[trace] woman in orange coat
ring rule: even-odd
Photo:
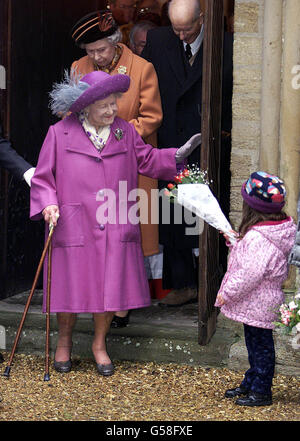
[[[157,76],[153,65],[135,54],[126,46],[120,42],[122,38],[122,34],[109,11],[96,11],[81,18],[73,27],[71,35],[76,45],[85,50],[87,55],[73,62],[71,69],[75,71],[77,75],[84,75],[96,70],[101,70],[112,75],[119,74],[126,74],[131,78],[130,89],[118,100],[118,116],[133,124],[135,128],[144,141],[156,147],[156,131],[162,122],[162,109]],[[157,181],[147,177],[139,176],[139,188],[147,192],[147,204],[140,204],[141,216],[144,220],[143,209],[149,223],[141,223],[142,245],[144,256],[152,256],[159,253],[158,238],[158,224],[151,224],[151,189],[157,189]],[[115,326],[125,326],[128,322],[127,311],[117,312],[114,318]]]

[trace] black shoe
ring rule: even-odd
[[[3,363],[4,362],[4,358],[1,352],[0,355],[0,363]]]
[[[72,367],[72,363],[71,360],[59,362],[58,363],[55,359],[54,361],[54,367],[57,372],[62,373],[66,373],[70,372]]]
[[[257,406],[267,406],[272,405],[272,396],[270,395],[261,394],[254,392],[248,392],[250,393],[246,396],[248,397],[238,398],[235,402],[235,404],[243,406],[248,406],[252,407]]]
[[[109,363],[111,364],[102,365],[104,364],[96,364],[97,368],[97,369],[99,373],[100,374],[104,376],[110,376],[114,374],[114,367],[113,363]]]
[[[110,327],[113,328],[122,328],[127,326],[129,322],[129,311],[126,317],[121,317],[114,315],[114,316],[111,323]]]
[[[226,390],[225,395],[226,398],[234,398],[241,395],[247,395],[249,391],[249,390],[244,388],[240,386],[239,387],[231,389]]]

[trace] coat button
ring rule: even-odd
[[[105,225],[101,224],[99,227],[102,232],[105,228]]]
[[[100,158],[95,158],[96,163],[97,162],[100,162]]]

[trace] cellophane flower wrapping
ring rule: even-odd
[[[177,188],[177,202],[198,216],[210,225],[220,231],[226,234],[233,245],[236,241],[236,237],[232,232],[232,227],[222,211],[218,202],[207,184],[197,183],[199,184],[180,184]]]
[[[209,181],[207,171],[199,169],[199,167],[195,164],[188,165],[174,177],[174,182],[168,184],[165,190],[165,196],[169,197],[171,202],[177,202],[195,214],[213,227],[226,234],[233,245],[236,241],[236,237],[229,222],[222,211],[217,200],[211,191],[209,185],[213,181]]]

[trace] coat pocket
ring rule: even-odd
[[[60,216],[56,227],[53,236],[53,247],[79,247],[84,246],[84,239],[82,221],[82,205],[79,203],[72,203],[59,206]]]

